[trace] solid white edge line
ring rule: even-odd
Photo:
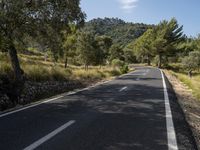
[[[1,118],[5,116],[9,116],[8,115],[22,111],[36,106],[46,103],[50,102],[63,97],[64,96],[58,96],[60,97],[53,98],[45,101],[30,105],[31,106],[28,106],[15,110],[5,113],[0,115],[0,119]]]
[[[65,96],[67,96],[75,94],[79,92],[84,91],[89,89],[100,85],[105,84],[112,81],[113,80],[107,80],[109,81],[105,81],[99,84],[94,85],[89,87],[74,91],[70,92],[69,92],[66,94],[62,96],[60,96],[50,99],[40,102],[39,102],[35,104],[30,104],[30,106],[26,106],[22,108],[20,108],[16,110],[11,111],[3,113],[4,114],[0,114],[0,118],[16,113],[24,110],[38,106],[42,104],[50,102],[56,100]]]
[[[75,120],[72,120],[68,122],[55,130],[45,136],[40,139],[36,141],[32,144],[28,146],[25,148],[23,149],[26,150],[33,150],[50,139],[56,135],[61,132],[68,127],[75,123]]]
[[[166,83],[164,75],[162,70],[160,70],[162,78],[163,84],[164,95],[165,103],[166,118],[167,132],[168,148],[168,150],[178,150],[177,142],[176,138],[176,134],[175,132],[173,120],[171,110],[169,99]]]

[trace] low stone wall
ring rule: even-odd
[[[80,88],[84,87],[84,85],[77,81],[70,81],[66,82],[60,81],[56,81],[38,82],[29,82],[29,81],[25,83],[24,89],[20,99],[19,104],[22,105],[30,103],[34,101],[49,97],[54,95]],[[0,111],[13,107],[11,102],[9,101],[8,97],[4,94],[0,93]]]

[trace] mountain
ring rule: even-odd
[[[141,36],[146,30],[153,27],[153,25],[149,25],[141,23],[132,23],[126,22],[120,19],[116,18],[108,18],[100,19],[102,18],[99,18],[86,22],[85,26],[83,30],[85,31],[92,32],[96,35],[100,36],[103,35],[109,36],[113,39],[113,43],[117,43],[123,46],[123,47],[127,45],[129,43]]]

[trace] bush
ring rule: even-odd
[[[183,67],[188,70],[192,70],[199,69],[200,67],[200,52],[196,51],[192,51],[194,52],[190,52],[189,55],[189,56],[184,57],[182,60]]]
[[[95,69],[92,69],[87,71],[83,69],[76,69],[78,70],[74,70],[73,73],[73,77],[74,77],[81,80],[85,80],[92,79],[90,80],[98,79],[96,80],[101,79],[105,76],[101,73],[101,72]]]
[[[121,75],[121,72],[118,70],[114,69],[110,71],[110,75],[112,76],[116,76]]]
[[[1,62],[6,61],[4,62],[9,62],[9,60],[8,53],[3,52],[5,53],[0,52],[0,60]]]
[[[52,80],[59,81],[68,80],[71,75],[71,71],[69,69],[65,69],[58,67],[52,67],[50,71],[50,75],[52,79]]]
[[[122,67],[124,65],[124,61],[122,61],[118,59],[114,59],[113,61],[112,59],[112,66],[115,67]]]
[[[23,67],[23,68],[25,72],[25,74],[28,80],[39,82],[42,81],[49,80],[52,78],[49,76],[50,72],[49,69],[45,67],[37,65],[27,65]]]
[[[129,69],[128,65],[123,65],[120,69],[121,73],[123,74],[128,73]]]

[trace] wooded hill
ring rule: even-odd
[[[112,38],[114,44],[117,43],[123,46],[123,47],[127,45],[129,43],[141,36],[146,30],[154,26],[155,25],[149,25],[141,23],[132,23],[126,22],[120,19],[116,18],[108,18],[100,19],[102,18],[97,18],[85,23],[85,28],[84,26],[83,30],[89,32],[93,32],[95,35],[100,36],[104,35],[108,36]]]

